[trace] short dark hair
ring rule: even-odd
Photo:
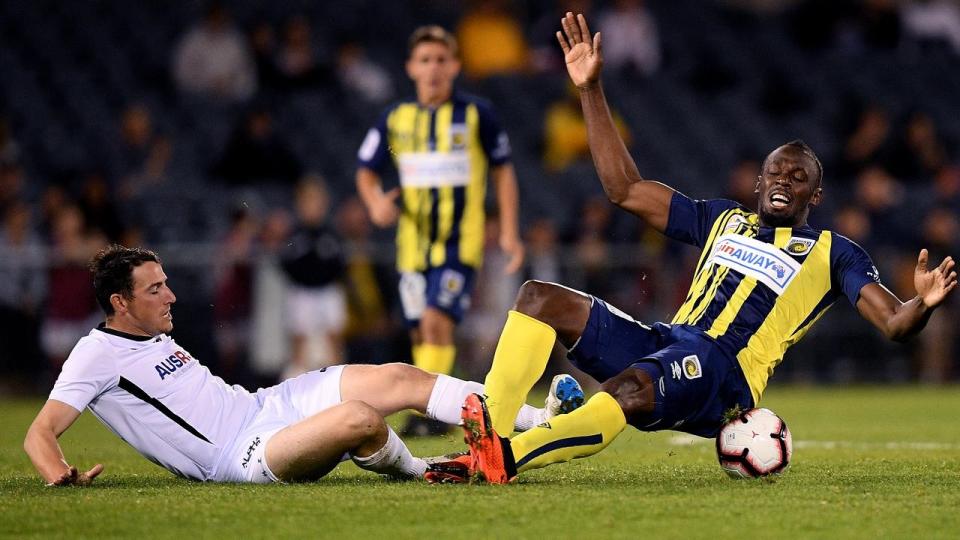
[[[802,152],[813,160],[817,168],[818,175],[816,179],[817,186],[822,185],[823,173],[823,167],[821,162],[812,148],[802,140],[796,139],[785,144],[782,146],[789,146]]]
[[[459,57],[458,45],[455,37],[448,31],[442,27],[437,25],[427,25],[416,28],[408,40],[408,56],[412,55],[414,49],[421,43],[438,43],[446,46],[454,57]]]
[[[89,264],[89,268],[93,275],[93,284],[97,301],[101,308],[108,317],[114,314],[114,309],[110,302],[110,297],[117,292],[129,300],[133,297],[133,269],[146,262],[152,262],[161,263],[159,256],[152,251],[141,248],[129,248],[116,244],[112,244],[99,251],[92,259]]]

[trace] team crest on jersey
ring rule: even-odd
[[[783,293],[798,273],[801,265],[793,258],[785,256],[782,251],[771,244],[759,241],[753,238],[732,234],[726,234],[719,237],[716,241],[707,262],[724,266],[753,278],[766,285],[779,295]]]
[[[451,150],[463,150],[466,148],[467,138],[467,126],[464,124],[454,124],[450,126],[450,142]]]
[[[682,371],[684,376],[688,379],[694,379],[702,377],[702,371],[699,359],[696,355],[692,355],[683,358],[682,363]]]
[[[792,237],[786,246],[785,250],[791,255],[798,256],[806,255],[811,249],[816,242],[814,239],[810,239],[797,237]]]

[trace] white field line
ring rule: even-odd
[[[928,451],[939,450],[960,450],[960,443],[916,442],[898,441],[878,442],[828,441],[804,440],[793,440],[793,448],[830,449],[879,450],[924,450]],[[669,444],[676,446],[708,445],[712,448],[714,443],[714,439],[708,439],[682,434],[676,434],[669,439]]]

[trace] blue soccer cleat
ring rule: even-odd
[[[551,418],[559,414],[566,414],[574,411],[583,405],[585,398],[584,393],[580,385],[575,378],[568,374],[560,374],[553,378],[548,395],[545,401],[545,408],[547,419]]]

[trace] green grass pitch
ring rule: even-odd
[[[181,480],[146,461],[87,414],[60,440],[70,461],[84,468],[102,461],[107,468],[92,488],[44,488],[21,448],[23,434],[41,401],[0,401],[0,536],[14,538],[55,537],[191,538],[200,537],[245,538],[292,537],[398,539],[403,538],[537,538],[907,538],[960,538],[960,387],[840,388],[772,387],[761,404],[783,415],[795,437],[794,461],[787,473],[775,481],[729,480],[717,466],[712,441],[696,440],[671,432],[647,434],[628,428],[611,447],[595,457],[528,473],[514,486],[433,486],[420,482],[401,483],[384,480],[345,462],[319,483],[299,485],[207,485]],[[432,455],[462,448],[459,436],[409,441],[415,454]]]

